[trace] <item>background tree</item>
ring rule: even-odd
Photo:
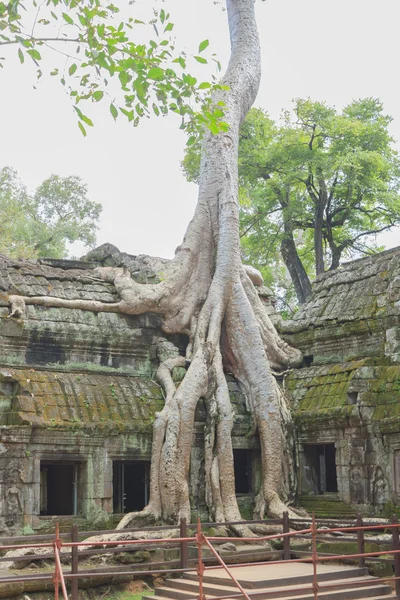
[[[289,273],[299,302],[304,302],[311,293],[310,277],[338,267],[343,256],[347,259],[378,249],[375,235],[400,223],[400,161],[388,131],[391,118],[384,114],[382,105],[378,99],[369,98],[353,102],[340,112],[322,103],[296,99],[292,112],[285,112],[281,123],[275,124],[264,111],[252,109],[241,129],[239,151],[239,172],[241,187],[241,216],[242,248],[245,258],[258,266],[271,280],[271,272],[279,272],[279,263],[283,261]],[[187,178],[195,181],[198,176],[198,146],[187,150],[183,165]]]
[[[95,244],[99,218],[102,209],[101,205],[88,199],[86,186],[79,177],[71,176],[63,178],[54,174],[39,186],[33,195],[29,194],[13,169],[6,167],[0,170],[0,252],[16,258],[28,258],[45,257],[61,258],[67,256],[69,243],[79,241],[90,248]]]

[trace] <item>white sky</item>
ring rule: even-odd
[[[145,121],[136,130],[120,118],[116,125],[108,113],[108,104],[90,113],[95,119],[95,126],[84,139],[78,129],[69,98],[56,80],[49,77],[34,91],[34,77],[29,67],[11,58],[0,73],[1,91],[0,166],[8,165],[16,168],[27,186],[33,189],[51,174],[78,175],[88,183],[90,197],[104,205],[98,243],[109,241],[124,251],[171,257],[182,238],[196,202],[196,186],[186,182],[180,170],[186,136],[178,129],[179,122],[173,117]],[[400,56],[400,4],[399,0],[296,0],[268,0],[257,5],[263,60],[263,75],[260,92],[255,105],[267,109],[275,119],[294,97],[310,97],[314,100],[325,100],[339,108],[355,98],[377,96],[383,101],[386,112],[394,117],[391,133],[400,141],[400,87],[398,79]],[[177,38],[190,52],[196,52],[199,42],[207,38],[224,66],[229,54],[226,14],[210,0],[167,0],[165,6],[170,10]],[[386,235],[383,242],[389,247],[400,244],[400,235],[397,231]],[[133,17],[139,17],[144,5],[150,6],[150,0],[142,0],[130,7]],[[2,56],[13,56],[15,49],[1,50]],[[207,80],[205,68],[199,75]]]

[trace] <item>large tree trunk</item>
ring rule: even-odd
[[[325,270],[324,259],[323,236],[323,227],[324,211],[324,207],[323,203],[319,200],[315,207],[315,216],[314,237],[315,257],[315,261],[316,275],[322,274]]]
[[[175,523],[180,517],[191,519],[188,482],[196,405],[201,397],[205,400],[208,414],[205,435],[206,499],[212,516],[220,521],[241,519],[235,495],[231,432],[233,417],[224,370],[233,373],[244,392],[260,437],[263,485],[257,500],[257,514],[281,515],[293,484],[293,453],[291,421],[285,400],[271,371],[299,364],[301,357],[299,352],[289,347],[277,334],[240,259],[237,161],[239,128],[257,93],[260,76],[260,52],[254,12],[254,0],[227,0],[227,7],[232,51],[228,69],[223,81],[230,91],[220,91],[214,101],[225,101],[225,119],[229,124],[229,132],[217,134],[205,133],[203,142],[198,205],[182,243],[159,285],[136,284],[125,269],[108,268],[96,269],[99,275],[114,284],[122,300],[110,309],[132,314],[150,311],[162,313],[164,331],[168,333],[186,333],[190,339],[185,358],[174,355],[161,359],[158,377],[166,391],[165,407],[156,417],[154,425],[149,505],[142,512],[126,515],[118,527],[123,528],[134,519],[153,518]],[[104,305],[72,300],[58,301],[58,305],[100,310]],[[178,388],[172,379],[172,368],[190,364]],[[21,296],[11,299],[13,314],[21,313]],[[26,299],[31,303],[54,305],[55,299]]]
[[[300,304],[304,304],[310,296],[312,292],[312,288],[310,280],[298,254],[292,231],[289,224],[288,226],[284,221],[284,232],[280,247],[283,260],[287,269],[288,269],[299,303]]]

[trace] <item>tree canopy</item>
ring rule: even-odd
[[[385,114],[381,102],[373,97],[352,102],[341,111],[320,102],[299,99],[294,102],[293,111],[284,112],[281,122],[275,123],[264,110],[252,109],[241,129],[239,149],[242,249],[245,259],[260,267],[271,284],[272,274],[280,276],[274,285],[285,286],[282,260],[289,273],[299,301],[304,302],[311,292],[310,277],[338,267],[341,260],[377,250],[376,234],[400,223],[400,161],[388,129],[391,118]],[[198,170],[198,146],[186,151],[183,167],[188,179],[196,181]]]
[[[190,143],[194,141],[196,131],[205,126],[215,133],[226,128],[221,105],[211,103],[211,93],[221,87],[214,75],[210,81],[199,81],[189,73],[189,62],[205,64],[210,60],[220,69],[219,62],[213,54],[207,56],[208,40],[201,41],[196,55],[190,57],[177,49],[172,33],[174,26],[169,13],[162,9],[153,8],[153,15],[148,23],[135,19],[129,6],[133,2],[116,3],[97,0],[49,0],[41,3],[36,0],[12,0],[0,3],[0,46],[3,54],[0,58],[1,68],[7,61],[7,47],[15,48],[21,64],[30,59],[36,67],[38,80],[46,73],[58,79],[71,97],[81,131],[86,136],[86,127],[94,125],[87,113],[91,102],[107,101],[114,120],[121,114],[136,126],[141,118],[151,115],[164,115],[171,111],[181,116],[181,127],[188,129]]]
[[[68,254],[68,243],[79,241],[90,247],[94,245],[101,211],[101,205],[90,200],[87,195],[87,187],[80,178],[75,176],[63,177],[53,175],[42,183],[33,194],[29,194],[26,188],[20,180],[15,170],[5,166],[0,172],[0,252],[16,258],[30,258],[43,257],[62,258]]]

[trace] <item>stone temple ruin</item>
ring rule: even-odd
[[[52,528],[55,517],[67,526],[73,519],[84,527],[114,525],[125,511],[139,510],[147,504],[152,431],[155,412],[164,405],[161,387],[153,379],[158,364],[156,341],[164,337],[159,316],[152,314],[136,316],[27,305],[25,318],[9,318],[8,294],[117,301],[115,287],[93,276],[92,267],[102,265],[126,266],[138,282],[156,282],[157,276],[150,257],[125,255],[109,244],[89,254],[86,261],[49,260],[18,262],[0,256],[0,532]],[[303,367],[284,374],[280,381],[290,400],[297,432],[299,503],[320,515],[384,514],[400,505],[400,247],[347,264],[316,279],[311,300],[289,321],[282,322],[274,310],[273,298],[265,287],[258,290],[271,316],[285,339],[304,353]],[[251,519],[254,496],[259,485],[260,454],[257,436],[249,436],[251,424],[245,401],[233,379],[228,381],[236,416],[233,438],[237,495],[243,516]],[[203,437],[204,407],[198,404],[195,441],[192,451],[191,490],[193,515],[204,514]],[[184,350],[186,339],[171,335],[165,342]]]

